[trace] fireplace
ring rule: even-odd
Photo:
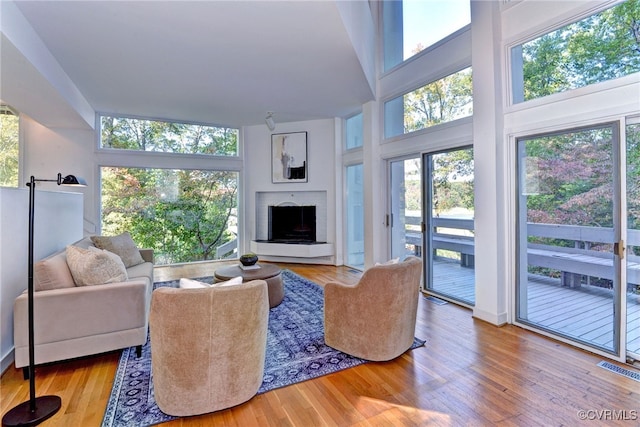
[[[268,241],[276,243],[316,243],[316,206],[268,206]]]

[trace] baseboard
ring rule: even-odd
[[[15,358],[14,349],[13,347],[2,359],[0,362],[0,371],[3,375],[9,367],[11,367],[14,362]]]
[[[508,317],[506,312],[496,314],[496,313],[485,312],[485,311],[474,308],[473,313],[473,317],[478,319],[492,324],[498,326],[502,326],[508,323]]]

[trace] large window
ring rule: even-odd
[[[139,247],[154,248],[156,264],[167,264],[237,257],[237,219],[239,171],[236,158],[219,157],[237,153],[238,130],[199,125],[114,117],[101,117],[101,140],[104,153],[108,153],[101,169],[101,233],[112,236],[128,230]],[[133,168],[129,157],[124,150],[142,151]],[[149,151],[163,152],[163,156],[149,155]],[[193,153],[203,156],[194,158]]]
[[[345,120],[345,125],[346,129],[345,134],[345,148],[346,150],[362,147],[363,143],[363,116],[361,112]]]
[[[102,234],[115,235],[125,231],[129,231],[138,246],[154,249],[155,264],[165,264],[225,258],[236,253],[237,223],[237,199],[238,177],[237,172],[190,170],[180,170],[101,167],[102,187],[101,195],[102,205]]]
[[[518,103],[620,77],[640,71],[640,0],[630,0],[512,48],[513,102]]]
[[[101,118],[101,147],[106,148],[188,154],[204,154],[224,156],[237,156],[238,129],[217,127],[197,124],[190,124],[147,120],[141,119],[105,116]]]
[[[354,268],[364,269],[364,199],[363,164],[359,164],[347,166],[346,171],[346,254],[346,264]]]
[[[405,0],[395,1],[384,1],[382,5],[383,21],[384,53],[384,70],[386,71],[390,69],[462,28],[470,23],[470,0]]]
[[[472,75],[471,68],[467,68],[426,85],[413,91],[385,102],[384,107],[384,134],[386,138],[404,134],[472,115],[473,108],[472,87]]]
[[[0,105],[0,186],[11,187],[18,187],[19,152],[19,118],[15,111],[9,106]]]

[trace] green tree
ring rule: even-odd
[[[410,132],[467,116],[472,115],[472,76],[471,69],[465,69],[424,86],[404,96],[404,107],[405,115],[404,119],[405,133]]]
[[[613,79],[640,71],[640,0],[629,0],[625,2],[575,23],[571,24],[522,45],[524,85],[524,99],[529,100],[559,92]]]
[[[236,239],[233,229],[237,214],[237,189],[238,177],[236,172],[198,170],[179,170],[103,167],[102,172],[102,230],[104,234],[118,234],[125,231],[130,232],[137,245],[154,248],[157,262],[162,264],[214,259],[217,248]],[[208,154],[213,155],[236,154],[238,129],[218,128],[207,126],[124,118],[102,117],[102,146],[110,148],[166,152],[182,154]]]
[[[436,214],[450,210],[456,207],[463,207],[472,211],[474,210],[474,172],[473,149],[462,149],[443,153],[433,156],[433,203]]]
[[[613,135],[610,127],[605,127],[536,138],[526,141],[526,156],[537,160],[535,178],[538,182],[538,193],[527,196],[528,221],[542,223],[613,227],[613,158],[612,141]]]
[[[120,118],[108,116],[102,116],[102,147],[109,148],[189,154],[235,155],[237,151],[237,129],[208,126],[127,118]]]
[[[19,117],[3,110],[0,113],[0,186],[17,187],[18,183],[19,151]]]

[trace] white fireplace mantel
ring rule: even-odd
[[[251,241],[251,251],[259,255],[272,256],[311,258],[330,256],[334,254],[333,243],[294,244],[286,243],[276,243],[256,241]]]
[[[250,244],[251,251],[259,255],[292,258],[310,258],[331,257],[335,255],[334,243],[328,241],[327,210],[327,191],[265,191],[267,192],[256,192],[255,207],[256,228],[254,237]],[[268,209],[269,205],[296,205],[301,206],[316,205],[316,238],[320,243],[280,243],[268,242]]]

